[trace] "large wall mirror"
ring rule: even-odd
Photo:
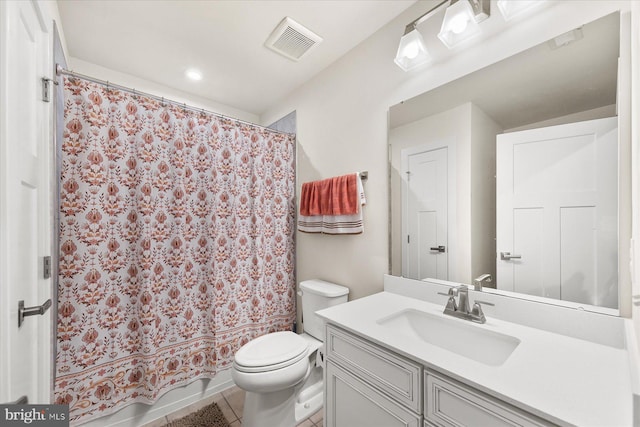
[[[621,34],[627,34],[620,13],[612,13],[506,59],[389,108],[389,129],[391,240],[391,274],[417,279],[438,279],[470,284],[477,278],[492,277],[483,286],[543,300],[563,301],[605,312],[618,313],[620,296],[619,283],[626,278],[619,242],[628,240],[630,202],[629,139],[620,122],[620,91],[629,71],[620,66]]]

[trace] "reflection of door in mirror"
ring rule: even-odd
[[[441,253],[431,256],[430,247],[445,246],[448,281],[470,283],[473,278],[486,273],[495,275],[495,148],[496,134],[503,131],[493,120],[470,101],[459,106],[391,130],[389,136],[391,143],[391,179],[397,182],[396,188],[402,188],[403,195],[407,189],[408,155],[446,148],[447,193],[445,198],[447,203],[446,243],[420,242],[422,253],[434,261],[439,258],[445,260]],[[397,197],[391,205],[391,216],[402,226],[392,232],[392,254],[402,253],[402,263],[394,264],[403,268],[402,276],[417,279],[440,278],[440,271],[435,275],[423,271],[418,274],[413,269],[407,269],[407,263],[415,265],[422,256],[412,252],[416,245],[407,245],[407,232],[409,215],[406,211],[408,204],[400,199],[399,192],[392,193],[392,197]],[[433,184],[433,179],[410,174],[410,182],[415,191],[425,191],[425,186]],[[414,242],[413,232],[409,241]],[[414,223],[419,218],[413,216]]]
[[[613,117],[504,134],[497,137],[497,272],[498,289],[612,308],[617,308],[618,297],[617,284],[617,118]]]
[[[447,146],[435,149],[424,147],[421,152],[414,149],[403,150],[403,168],[406,180],[406,191],[403,191],[403,205],[407,207],[405,211],[406,219],[406,239],[403,246],[403,258],[406,262],[403,266],[403,276],[416,279],[433,278],[444,280],[448,280],[447,204]]]

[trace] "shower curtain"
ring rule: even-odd
[[[69,405],[73,424],[108,414],[134,402],[151,403],[167,391],[202,377],[211,377],[232,363],[234,352],[252,338],[270,332],[291,329],[295,316],[294,246],[295,186],[294,136],[157,101],[78,78],[65,78],[64,128],[60,177],[60,246],[55,394],[57,403]]]

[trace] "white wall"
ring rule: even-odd
[[[368,203],[364,210],[365,231],[363,235],[338,237],[297,233],[297,272],[299,281],[316,277],[341,283],[351,288],[350,299],[359,298],[382,290],[382,274],[388,271],[389,238],[387,192],[387,113],[390,106],[505,58],[616,10],[630,11],[632,1],[567,1],[553,0],[546,3],[535,13],[526,18],[505,23],[494,4],[492,16],[482,24],[483,35],[469,44],[441,54],[428,65],[407,73],[399,69],[393,62],[398,42],[406,24],[431,8],[434,2],[420,1],[261,116],[262,123],[270,123],[293,110],[297,111],[298,159],[298,175],[300,183],[357,170],[369,170],[369,179],[365,186]],[[427,43],[434,42],[429,34]]]
[[[465,283],[471,283],[474,278],[486,273],[491,274],[494,280],[491,286],[495,286],[496,268],[496,171],[496,135],[502,132],[502,128],[480,108],[472,103],[471,107],[470,142],[471,146],[470,173],[470,210],[471,274],[469,280]]]

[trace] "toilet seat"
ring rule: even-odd
[[[234,360],[234,368],[241,372],[250,373],[255,373],[266,372],[285,368],[298,362],[308,355],[309,342],[298,335],[290,331],[285,331],[267,334],[257,338],[244,345],[236,354]]]

